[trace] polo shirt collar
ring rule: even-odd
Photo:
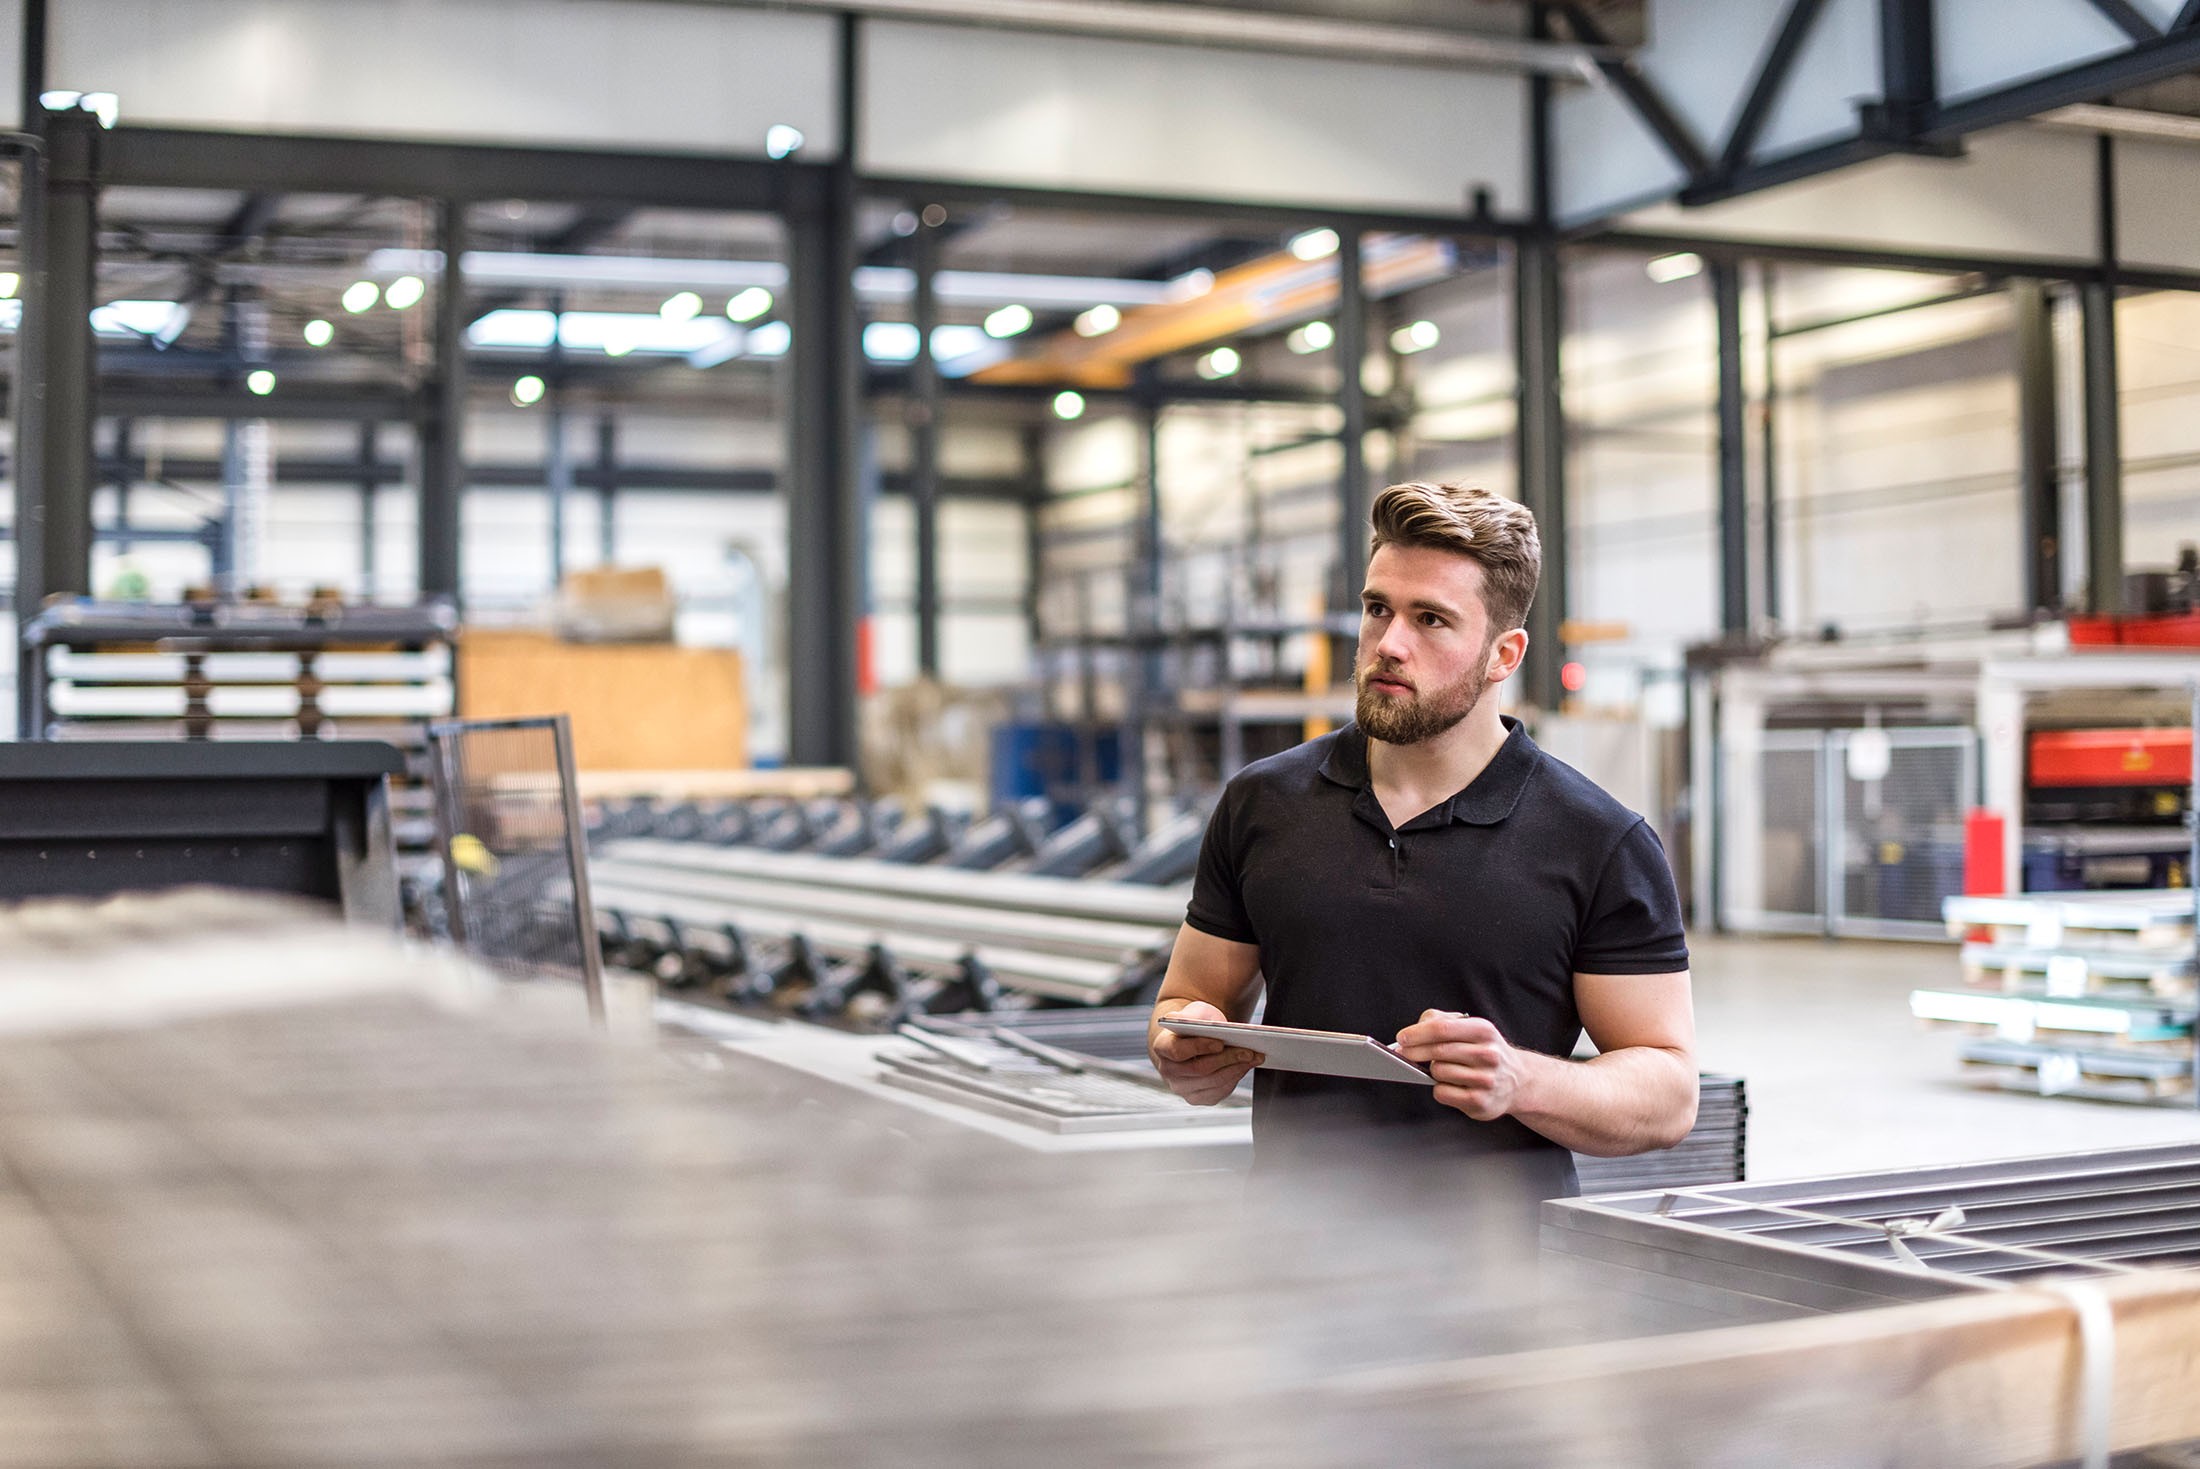
[[[1444,805],[1445,820],[1477,825],[1494,825],[1510,817],[1540,758],[1540,752],[1517,718],[1500,716],[1509,736],[1486,768],[1464,789],[1456,794]],[[1319,772],[1334,784],[1359,791],[1372,786],[1368,762],[1368,739],[1355,723],[1346,726],[1339,734]]]

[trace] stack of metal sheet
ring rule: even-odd
[[[1681,1321],[1756,1320],[1958,1294],[2051,1275],[2092,1275],[2200,1264],[2200,1145],[2180,1144],[1791,1182],[1649,1192],[1546,1204],[1542,1231],[1545,1252],[1633,1297],[1664,1302]]]

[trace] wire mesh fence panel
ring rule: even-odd
[[[1835,736],[1832,760],[1841,788],[1839,815],[1840,904],[1834,931],[1862,936],[1943,938],[1942,901],[1963,891],[1964,815],[1974,799],[1975,737],[1969,730],[1916,729],[1879,732],[1847,732]],[[1853,742],[1867,737],[1881,742],[1882,754],[1864,764],[1863,771],[1880,770],[1875,778],[1863,778],[1848,753]]]
[[[1752,746],[1722,751],[1722,796],[1719,802],[1722,920],[1726,927],[1745,932],[1821,932],[1824,924],[1823,881],[1823,737],[1818,731],[1764,732]]]
[[[586,857],[566,719],[557,718],[454,722],[430,726],[429,745],[446,879],[446,905],[453,938],[468,952],[510,974],[575,978],[584,984],[592,1011],[601,1014],[601,962],[587,880]]]

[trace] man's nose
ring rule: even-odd
[[[1393,619],[1384,627],[1372,650],[1378,658],[1395,663],[1403,663],[1410,652],[1411,644],[1405,628],[1399,620]]]

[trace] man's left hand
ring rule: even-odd
[[[1417,1022],[1398,1032],[1395,1047],[1407,1059],[1427,1067],[1436,1082],[1435,1100],[1479,1121],[1493,1120],[1511,1112],[1518,1103],[1528,1064],[1525,1054],[1510,1045],[1489,1020],[1450,1012],[1427,1009]]]

